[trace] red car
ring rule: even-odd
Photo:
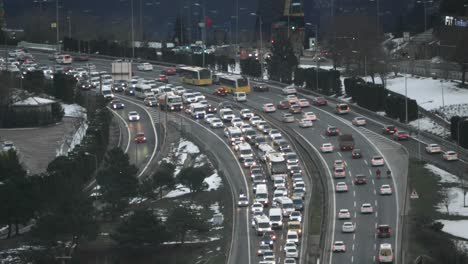
[[[400,140],[408,140],[409,138],[409,133],[405,131],[396,131],[398,132],[394,133],[394,139],[399,141]]]
[[[279,102],[277,108],[280,109],[289,109],[289,102],[287,100],[283,100]]]
[[[137,134],[134,140],[135,140],[136,143],[144,143],[146,142],[146,138],[143,132],[141,132],[137,133]]]
[[[223,88],[220,88],[216,90],[215,94],[218,96],[225,96],[229,93],[228,92],[227,90]]]
[[[167,75],[175,75],[176,73],[176,69],[174,68],[169,68],[171,69],[167,69],[166,72]]]
[[[158,81],[168,83],[168,79],[167,75],[159,75],[158,80]]]
[[[328,102],[325,98],[319,97],[313,99],[313,104],[319,106],[327,105],[328,103]]]

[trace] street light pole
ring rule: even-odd
[[[418,157],[420,161],[422,160],[421,155],[421,141],[419,140],[420,132],[420,115],[419,106],[427,103],[431,103],[434,101],[432,100],[424,102],[418,104],[417,112],[418,122],[418,153]]]
[[[131,38],[132,54],[132,60],[133,60],[135,56],[134,45],[134,15],[133,4],[133,0],[131,0]]]
[[[408,105],[407,88],[407,77],[405,74],[405,123],[408,124]],[[419,113],[418,116],[419,118]]]
[[[239,26],[239,0],[236,0],[236,50],[238,50],[239,44],[238,40]]]
[[[59,5],[58,0],[56,0],[56,41],[58,52],[60,52],[59,34]]]

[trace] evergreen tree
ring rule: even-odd
[[[197,231],[201,232],[208,231],[209,227],[207,220],[202,218],[197,212],[197,211],[187,206],[176,206],[170,211],[166,221],[167,227],[171,233],[175,235],[177,240],[184,244],[186,236],[189,231]]]
[[[267,67],[269,76],[271,80],[278,81],[286,83],[291,83],[292,79],[292,74],[298,65],[298,60],[294,53],[290,40],[284,37],[279,37],[273,44],[271,49],[272,55],[267,61]]]
[[[207,168],[203,167],[188,167],[182,169],[177,176],[180,183],[186,186],[190,189],[191,192],[198,192],[203,190],[206,186],[205,182],[204,184],[204,180],[208,175]]]

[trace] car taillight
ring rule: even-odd
[[[337,129],[336,132],[339,133],[341,131]]]
[[[388,129],[387,127],[386,131],[390,131],[389,127]]]
[[[378,234],[381,234],[381,232],[379,228],[377,231]]]
[[[326,131],[329,133],[331,133],[331,130]]]
[[[389,228],[388,231],[388,233],[391,233],[391,228]]]

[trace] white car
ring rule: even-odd
[[[429,144],[425,149],[427,153],[433,154],[436,153],[441,153],[442,151],[439,145],[437,144]]]
[[[299,236],[297,232],[295,231],[288,231],[287,234],[286,239],[286,243],[292,242],[297,244],[298,242],[299,244]]]
[[[213,128],[223,128],[224,126],[223,121],[218,118],[214,118],[211,120],[210,127]]]
[[[309,107],[311,105],[309,101],[307,99],[301,98],[303,99],[299,99],[297,103],[303,108]]]
[[[249,124],[244,123],[242,124],[241,124],[240,128],[242,133],[243,133],[248,130],[253,130],[252,126]]]
[[[273,139],[279,137],[277,136],[281,137],[282,136],[278,129],[271,129],[268,134],[269,134],[270,137],[273,141]]]
[[[369,203],[365,203],[361,206],[360,210],[362,214],[366,214],[373,213],[373,208],[371,204]]]
[[[298,103],[299,100],[297,96],[295,95],[288,95],[287,94],[286,99],[289,103],[290,105],[296,103]]]
[[[292,242],[289,242],[285,244],[284,247],[284,251],[286,251],[286,250],[291,248],[296,249],[297,249],[297,247],[296,243]]]
[[[211,124],[211,121],[217,117],[213,114],[206,114],[204,117],[205,123],[210,124]]]
[[[4,141],[3,146],[2,148],[4,152],[6,152],[10,150],[16,150],[16,148],[13,142],[11,141]]]
[[[330,143],[326,143],[322,144],[321,148],[321,152],[324,153],[328,153],[333,152],[334,148],[334,146]]]
[[[298,258],[299,253],[298,252],[297,248],[289,248],[284,250],[285,252],[285,256],[289,258]]]
[[[303,119],[304,118],[310,119],[314,121],[317,120],[318,117],[317,116],[314,112],[310,112],[310,111],[308,112],[304,112],[302,115]]]
[[[193,92],[193,95],[195,95],[195,98],[197,102],[199,102],[207,99],[206,98],[203,94],[202,94],[199,92]]]
[[[262,110],[266,113],[272,113],[276,111],[276,109],[275,105],[271,103],[266,103],[268,104],[263,104]]]
[[[302,128],[306,128],[311,127],[313,126],[313,122],[312,120],[307,118],[304,118],[299,121],[299,126]]]
[[[335,252],[346,252],[346,246],[343,241],[335,241],[332,247],[332,251]]]
[[[351,217],[351,215],[348,209],[340,209],[338,213],[338,219],[342,220],[343,219],[350,219]]]
[[[293,213],[292,211],[289,217],[289,221],[295,221],[302,222],[302,213],[299,211],[294,211]]]
[[[381,185],[380,190],[379,190],[381,195],[391,195],[392,193],[392,189],[390,185],[388,184],[383,184],[385,185]]]
[[[240,114],[241,118],[244,119],[249,119],[254,116],[254,113],[249,109],[241,109]]]
[[[378,166],[384,166],[384,162],[385,164],[383,157],[379,156],[373,156],[371,160],[371,164],[373,167]]]
[[[352,124],[356,126],[365,126],[367,123],[366,119],[362,117],[356,117],[352,120]]]
[[[131,121],[139,121],[140,119],[140,114],[139,116],[138,112],[134,111],[130,111],[128,115],[128,120]]]
[[[245,194],[241,194],[239,195],[238,206],[241,207],[245,207],[249,205],[249,201],[246,195]]]
[[[348,187],[346,183],[344,182],[339,182],[337,183],[335,188],[336,192],[346,192],[348,191]]]
[[[255,166],[256,164],[256,162],[254,158],[250,157],[247,157],[243,159],[243,162],[244,168],[250,168],[251,166]]]
[[[153,66],[149,63],[141,63],[137,65],[137,70],[142,71],[151,71],[153,70]]]
[[[458,154],[456,152],[452,151],[448,151],[444,152],[443,156],[444,160],[449,161],[454,161],[458,160]]]
[[[351,222],[344,222],[342,226],[342,232],[345,233],[351,233],[355,231],[355,225]]]
[[[251,209],[252,213],[259,212],[263,212],[263,210],[264,208],[262,203],[256,202],[252,204]]]
[[[286,187],[281,187],[281,186],[277,188],[276,188],[275,192],[280,192],[280,190],[283,194],[283,196],[287,196],[288,191]]]
[[[296,88],[292,86],[289,86],[282,89],[283,94],[287,95],[292,94],[296,94],[297,92]]]
[[[344,161],[342,160],[335,160],[333,166],[335,168],[345,168],[345,164],[346,165]]]
[[[262,120],[259,116],[254,116],[249,119],[249,123],[253,126],[257,126],[255,125]]]
[[[231,120],[231,124],[234,126],[240,127],[243,123],[243,122],[240,118],[236,117],[232,119]]]
[[[297,264],[297,261],[293,258],[285,258],[284,260],[284,264]]]

